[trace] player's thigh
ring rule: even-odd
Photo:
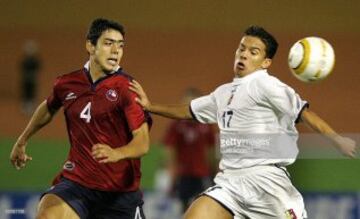
[[[203,195],[202,195],[194,201],[185,213],[184,218],[185,219],[204,219],[202,218],[211,219],[232,219],[233,215],[225,208],[219,203],[213,199],[207,196]]]
[[[41,199],[38,208],[37,216],[36,219],[79,219],[79,217],[75,211],[64,201],[59,197],[57,195],[51,194],[45,194]]]
[[[100,199],[97,200],[96,206],[92,206],[88,219],[113,219],[117,218],[126,219],[145,219],[145,217],[142,206],[143,206],[144,202],[142,198],[143,196],[142,192],[139,189],[138,191],[117,193],[113,192],[98,192]]]

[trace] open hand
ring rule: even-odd
[[[130,86],[129,89],[137,94],[139,96],[134,100],[137,102],[146,110],[149,110],[150,105],[151,105],[150,101],[141,85],[136,81],[135,80],[131,80],[133,81],[129,82]]]
[[[350,138],[346,137],[339,136],[335,138],[335,141],[337,145],[338,150],[344,155],[349,157],[354,158],[356,157],[358,148],[355,141]]]

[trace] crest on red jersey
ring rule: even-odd
[[[107,91],[106,94],[106,98],[111,101],[117,101],[118,97],[118,96],[117,92],[113,89],[111,89]]]

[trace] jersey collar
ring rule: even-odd
[[[87,61],[84,66],[84,67],[88,72],[90,68],[90,61]],[[118,71],[121,67],[118,65],[117,65],[115,69],[116,70],[114,70],[108,74],[112,74]]]
[[[250,81],[255,78],[260,77],[262,75],[267,74],[267,70],[265,69],[260,69],[262,70],[258,70],[254,72],[243,77],[236,77],[234,78],[232,83],[235,84],[239,84],[244,83]]]
[[[92,89],[95,89],[98,84],[102,81],[103,81],[113,75],[117,73],[117,72],[121,72],[121,67],[119,66],[116,67],[115,70],[114,70],[103,77],[94,82],[93,82],[91,77],[90,74],[90,61],[87,61],[84,66],[85,72],[86,75],[91,85]]]

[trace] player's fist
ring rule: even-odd
[[[337,145],[340,152],[346,156],[353,158],[355,158],[357,153],[358,148],[357,147],[356,142],[350,138],[346,137],[338,136],[335,139],[335,141]]]
[[[21,139],[18,139],[16,143],[14,145],[10,154],[10,160],[13,166],[18,170],[25,167],[27,161],[32,160],[32,157],[28,156],[25,151],[26,146],[27,142]]]
[[[137,102],[146,110],[149,110],[150,105],[151,105],[150,101],[141,85],[137,82],[138,81],[133,80],[128,84],[130,85],[129,89],[137,94],[139,96],[134,100]]]
[[[121,158],[116,150],[112,148],[108,145],[104,144],[94,144],[92,148],[92,157],[100,163],[107,163],[118,162]]]

